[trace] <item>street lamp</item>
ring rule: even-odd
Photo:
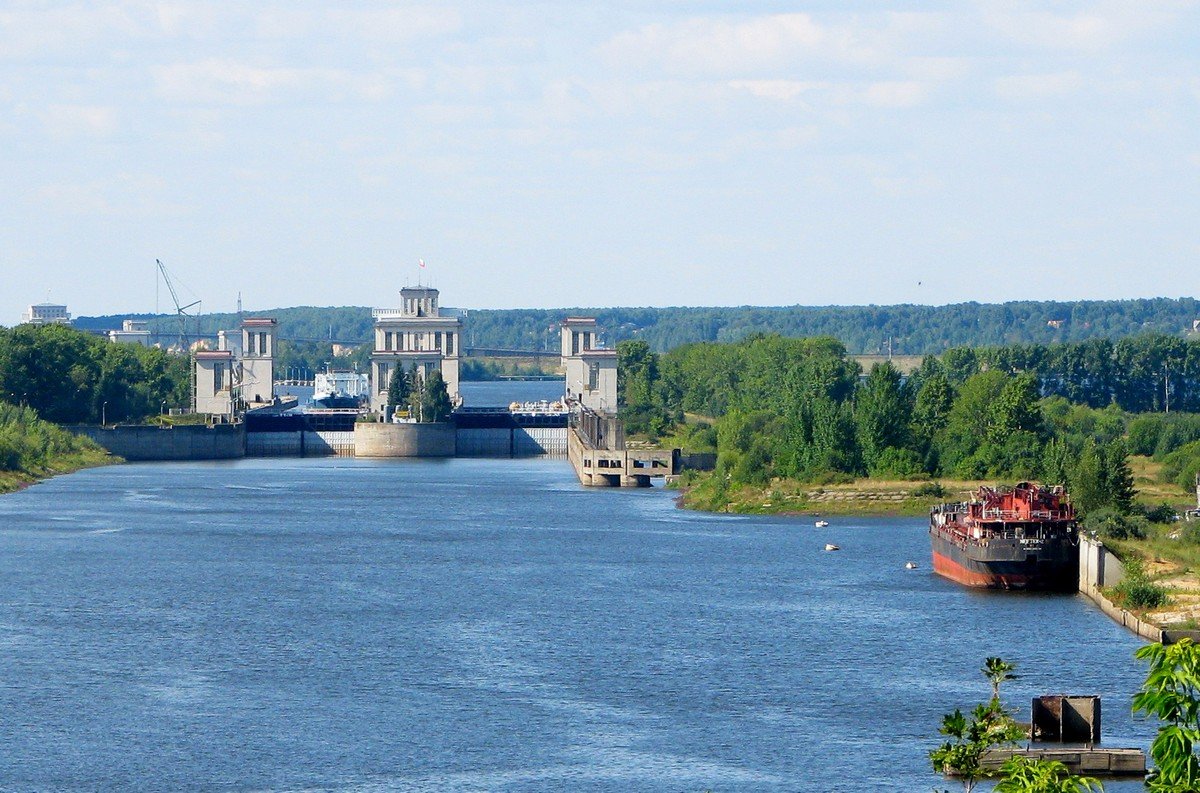
[[[160,415],[165,414],[165,399],[161,401],[160,406]]]
[[[102,427],[106,425],[106,411],[107,401],[102,403]]]

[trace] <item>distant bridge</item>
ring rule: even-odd
[[[462,351],[465,357],[510,357],[533,358],[559,358],[562,354],[557,350],[527,350],[508,348],[464,347]]]

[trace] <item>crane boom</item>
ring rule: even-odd
[[[156,258],[156,265],[168,289],[174,304],[179,326],[179,344],[180,350],[186,352],[189,346],[189,341],[187,336],[186,325],[187,310],[200,304],[199,300],[193,302],[186,305],[181,305],[177,292],[165,266],[160,260]]]

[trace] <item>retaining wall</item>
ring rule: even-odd
[[[1103,594],[1100,587],[1111,587],[1119,583],[1124,574],[1123,566],[1118,558],[1107,549],[1101,541],[1082,537],[1080,543],[1079,592],[1090,599],[1107,615],[1119,624],[1151,642],[1163,642],[1168,638],[1161,628],[1143,620],[1116,605]]]
[[[456,454],[456,432],[454,423],[434,423],[410,424],[360,422],[354,427],[354,455],[362,457],[450,457]]]
[[[112,454],[130,461],[161,461],[235,459],[245,457],[246,435],[242,424],[226,425],[209,426],[180,426],[164,428],[151,425],[128,425],[106,426],[81,425],[66,427],[70,432],[90,438]]]
[[[456,455],[463,457],[493,457],[548,456],[565,457],[567,453],[567,429],[563,427],[510,427],[506,428],[458,428],[456,435]]]

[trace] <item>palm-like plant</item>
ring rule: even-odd
[[[987,657],[982,672],[992,685],[992,696],[993,700],[999,700],[999,691],[1001,683],[1008,680],[1016,679],[1016,675],[1012,674],[1016,667],[1014,663],[1007,662],[998,657]]]
[[[1001,771],[1004,777],[993,789],[994,793],[1103,793],[1103,786],[1098,780],[1088,777],[1071,775],[1065,765],[1059,762],[1050,760],[1033,760],[1020,756],[1013,756],[1003,765]]]

